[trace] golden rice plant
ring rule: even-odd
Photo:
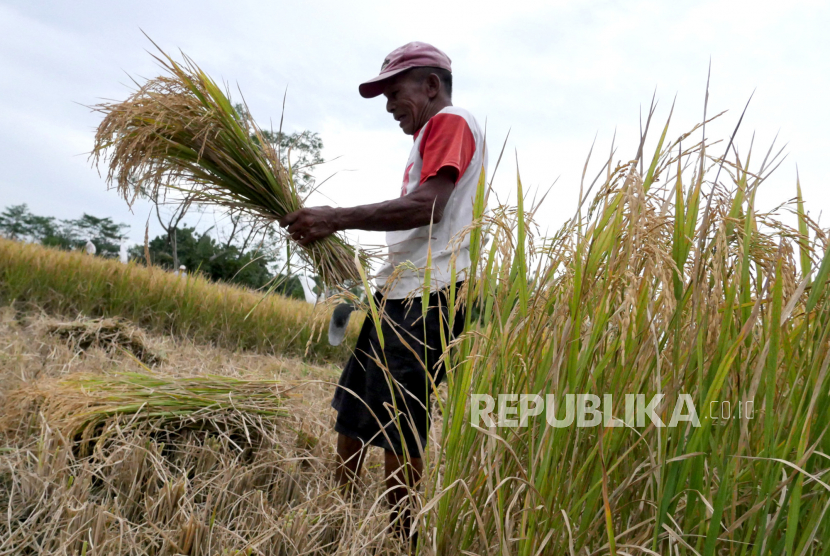
[[[280,153],[267,141],[247,111],[240,114],[220,87],[186,55],[180,64],[160,50],[161,56],[155,56],[166,74],[142,83],[124,102],[104,102],[92,108],[105,116],[96,132],[92,157],[96,166],[107,165],[107,183],[114,185],[130,204],[141,191],[158,191],[165,188],[175,191],[186,191],[196,201],[244,211],[273,221],[302,207],[303,201],[296,189],[290,168],[285,168],[280,161]],[[354,261],[355,250],[338,234],[300,248],[299,252],[309,261],[326,284],[333,285],[360,280]]]
[[[323,332],[329,321],[330,309],[324,305],[313,306],[303,301],[278,295],[267,296],[239,286],[213,282],[197,273],[189,275],[184,279],[170,273],[132,263],[122,265],[119,261],[0,238],[0,304],[13,304],[21,309],[33,306],[49,314],[74,320],[80,313],[89,317],[124,318],[132,324],[154,332],[188,338],[195,342],[211,344],[234,350],[253,350],[320,361],[343,361],[347,357],[359,331],[359,319],[353,318],[349,328],[349,340],[336,347],[329,344]]]
[[[534,239],[532,221],[537,207],[523,207],[522,181],[518,180],[518,210],[496,210],[486,215],[480,200],[475,208],[480,219],[471,241],[472,262],[479,270],[467,291],[467,332],[455,342],[457,358],[447,358],[449,390],[440,449],[423,501],[422,554],[577,555],[625,554],[742,555],[818,555],[830,551],[830,457],[830,287],[830,237],[806,213],[797,182],[793,202],[766,213],[757,208],[756,195],[781,160],[773,147],[767,153],[741,152],[729,140],[713,146],[703,125],[671,141],[667,122],[650,157],[642,149],[618,163],[610,156],[596,177],[594,193],[554,237]],[[657,397],[654,413],[667,426],[682,395],[690,395],[700,420],[662,427],[646,418],[642,426],[627,415],[626,395],[643,395],[644,403]],[[601,404],[599,423],[588,428],[567,423],[569,395],[596,395]],[[493,423],[472,424],[473,394],[514,395],[492,411]],[[534,396],[552,395],[554,404],[537,408]],[[794,228],[781,217],[783,210],[793,215]],[[547,411],[564,425],[550,425]],[[485,232],[493,239],[487,246],[480,241]]]

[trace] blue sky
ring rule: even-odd
[[[364,100],[357,93],[358,82],[376,74],[386,53],[411,40],[431,41],[453,59],[455,104],[469,109],[484,124],[491,144],[500,146],[509,129],[508,157],[496,176],[497,192],[505,198],[515,187],[516,156],[525,186],[547,189],[559,177],[540,216],[543,226],[555,227],[575,211],[582,165],[596,135],[596,152],[607,153],[616,130],[619,160],[635,156],[640,105],[646,108],[655,90],[659,101],[656,121],[663,122],[675,97],[677,104],[669,136],[676,137],[701,118],[708,65],[711,57],[710,113],[730,109],[708,136],[727,138],[751,92],[756,91],[736,143],[745,151],[754,133],[756,147],[765,149],[776,133],[790,155],[761,192],[761,203],[770,206],[795,195],[796,164],[812,216],[830,207],[823,165],[830,148],[827,92],[830,87],[830,9],[827,2],[636,1],[560,2],[250,2],[246,1],[38,2],[0,1],[0,206],[26,202],[35,213],[73,219],[85,212],[130,224],[130,241],[142,242],[150,206],[138,203],[131,212],[86,160],[99,117],[84,107],[103,98],[122,99],[129,93],[129,77],[152,77],[158,74],[142,29],[169,53],[181,48],[211,74],[241,88],[255,118],[264,126],[278,119],[287,86],[286,128],[319,131],[325,145],[324,157],[336,160],[319,168],[320,178],[335,173],[310,204],[354,205],[395,198],[411,142],[384,110],[382,99]],[[360,243],[382,243],[382,234],[357,233]],[[200,227],[214,224],[212,215],[201,215]],[[151,219],[151,235],[161,231]]]

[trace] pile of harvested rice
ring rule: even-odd
[[[163,361],[163,356],[149,347],[145,335],[122,318],[106,318],[104,319],[80,319],[68,322],[53,322],[47,323],[47,332],[52,335],[65,340],[73,351],[80,353],[92,348],[100,348],[107,351],[124,350],[132,354],[140,361],[146,365],[151,366],[157,365]]]
[[[87,453],[95,442],[110,435],[113,430],[140,427],[146,431],[174,431],[209,428],[221,433],[240,430],[249,445],[254,442],[245,423],[273,421],[286,414],[280,404],[287,388],[281,381],[265,380],[247,380],[222,376],[166,377],[148,373],[127,372],[112,375],[78,374],[54,381],[40,382],[35,388],[19,391],[13,398],[12,403],[18,406],[35,405],[38,412],[67,439],[79,442],[82,453]]]
[[[189,396],[205,383],[193,383],[189,376],[223,375],[209,381],[235,389],[229,399],[217,389],[214,399],[225,405],[194,410],[186,419],[140,419],[135,412],[105,419],[96,429],[85,450],[82,437],[71,438],[64,434],[74,407],[101,410],[115,391],[135,397],[135,381],[101,374],[124,368],[147,374],[135,361],[98,352],[78,359],[62,340],[48,333],[43,319],[0,312],[0,378],[6,388],[3,399],[5,413],[0,415],[0,554],[116,554],[120,556],[225,554],[331,556],[366,554],[397,556],[402,554],[400,543],[386,533],[390,511],[382,501],[385,488],[380,453],[370,454],[359,495],[347,501],[335,490],[332,415],[328,410],[332,386],[318,382],[332,379],[332,369],[295,360],[248,352],[236,353],[212,346],[147,335],[152,345],[165,351],[164,384],[155,393],[170,398],[181,389]],[[109,394],[91,391],[95,380],[108,383]],[[263,386],[253,401],[246,382]],[[313,381],[287,392],[300,379]],[[265,408],[277,413],[271,416],[255,412]],[[227,409],[231,400],[238,411]]]

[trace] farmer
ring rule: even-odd
[[[441,326],[447,342],[463,323],[463,314],[456,314],[454,330],[447,330],[449,288],[458,288],[470,264],[469,237],[461,233],[472,222],[473,202],[487,156],[482,131],[470,112],[453,106],[451,62],[447,55],[429,44],[414,41],[391,52],[382,63],[380,74],[358,86],[362,98],[386,97],[385,107],[405,133],[415,140],[405,165],[400,192],[393,200],[348,208],[310,207],[289,214],[279,221],[302,246],[343,230],[387,231],[388,257],[375,279],[379,289],[374,298],[384,315],[382,329],[385,346],[382,350],[371,316],[365,318],[354,353],[344,368],[331,405],[338,411],[335,427],[339,464],[336,474],[339,484],[349,489],[358,475],[368,444],[384,448],[389,503],[395,520],[400,510],[399,531],[408,532],[410,515],[402,503],[421,476],[429,422],[430,390],[443,379],[443,365],[437,363],[441,353]],[[422,320],[421,295],[425,292],[424,278],[429,248],[432,256],[428,314]],[[458,283],[451,283],[450,263],[454,261]]]

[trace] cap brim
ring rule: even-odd
[[[379,74],[378,76],[363,83],[359,87],[360,95],[364,98],[373,98],[382,94],[388,79],[411,68],[409,66],[405,68],[401,68]]]

